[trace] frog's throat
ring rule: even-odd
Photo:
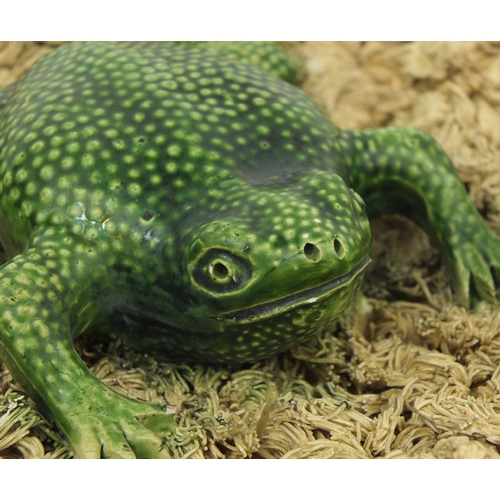
[[[371,261],[370,255],[367,255],[346,274],[318,286],[291,295],[283,298],[248,308],[224,314],[222,318],[244,323],[249,323],[273,316],[302,305],[311,304],[324,299],[343,288],[348,287],[366,268]]]

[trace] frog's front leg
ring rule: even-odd
[[[451,273],[458,300],[462,305],[469,306],[471,294],[495,302],[500,280],[500,238],[490,230],[468,198],[466,191],[451,162],[439,145],[428,133],[416,129],[389,128],[361,131],[341,131],[340,143],[345,153],[347,162],[350,167],[352,187],[364,198],[370,216],[393,212],[401,213],[408,216],[423,227],[436,241],[443,253]]]
[[[99,322],[99,311],[94,292],[99,283],[104,281],[106,269],[99,260],[97,250],[81,245],[80,249],[57,244],[29,249],[0,268],[0,355],[16,379],[50,418],[54,419],[74,447],[77,457],[93,458],[106,457],[143,458],[170,457],[168,445],[175,430],[173,415],[167,415],[161,407],[127,398],[114,392],[92,375],[77,354],[72,341],[73,336],[86,325]]]

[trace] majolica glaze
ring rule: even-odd
[[[0,238],[11,260],[0,269],[0,354],[18,381],[65,433],[80,457],[168,457],[168,437],[175,430],[174,417],[157,406],[121,397],[92,376],[73,348],[73,337],[86,330],[121,336],[127,343],[174,360],[223,363],[252,361],[282,351],[330,326],[353,298],[369,260],[371,236],[364,203],[370,215],[394,210],[410,216],[428,230],[442,250],[451,272],[459,302],[468,306],[471,297],[495,300],[499,266],[499,239],[489,231],[469,200],[452,164],[434,140],[422,131],[407,129],[343,131],[333,126],[309,97],[292,85],[296,70],[286,54],[272,44],[186,43],[75,43],[62,46],[40,60],[18,83],[0,91]]]

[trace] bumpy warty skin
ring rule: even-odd
[[[409,129],[342,131],[333,126],[314,102],[291,83],[296,72],[292,61],[276,45],[261,43],[75,43],[62,46],[40,60],[18,83],[0,91],[0,238],[11,260],[1,268],[0,353],[15,377],[68,436],[78,456],[169,456],[165,436],[176,431],[173,417],[155,406],[121,397],[93,378],[74,350],[72,339],[85,330],[117,335],[138,348],[161,353],[174,360],[225,363],[252,361],[284,350],[331,326],[355,295],[368,262],[371,239],[365,204],[370,215],[396,210],[412,217],[434,236],[448,262],[460,302],[468,304],[471,296],[495,300],[499,265],[498,238],[489,231],[471,203],[447,156],[427,133]]]

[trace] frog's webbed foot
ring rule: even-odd
[[[172,458],[171,450],[176,430],[173,414],[168,414],[159,406],[126,398],[103,386],[103,391],[99,390],[97,399],[90,394],[87,401],[88,409],[75,408],[75,413],[70,413],[62,417],[64,421],[60,423],[72,445],[78,458]]]
[[[482,299],[497,305],[500,291],[500,238],[489,230],[481,219],[477,225],[477,231],[469,238],[464,238],[450,249],[448,261],[451,268],[457,300],[463,306],[468,307]]]

